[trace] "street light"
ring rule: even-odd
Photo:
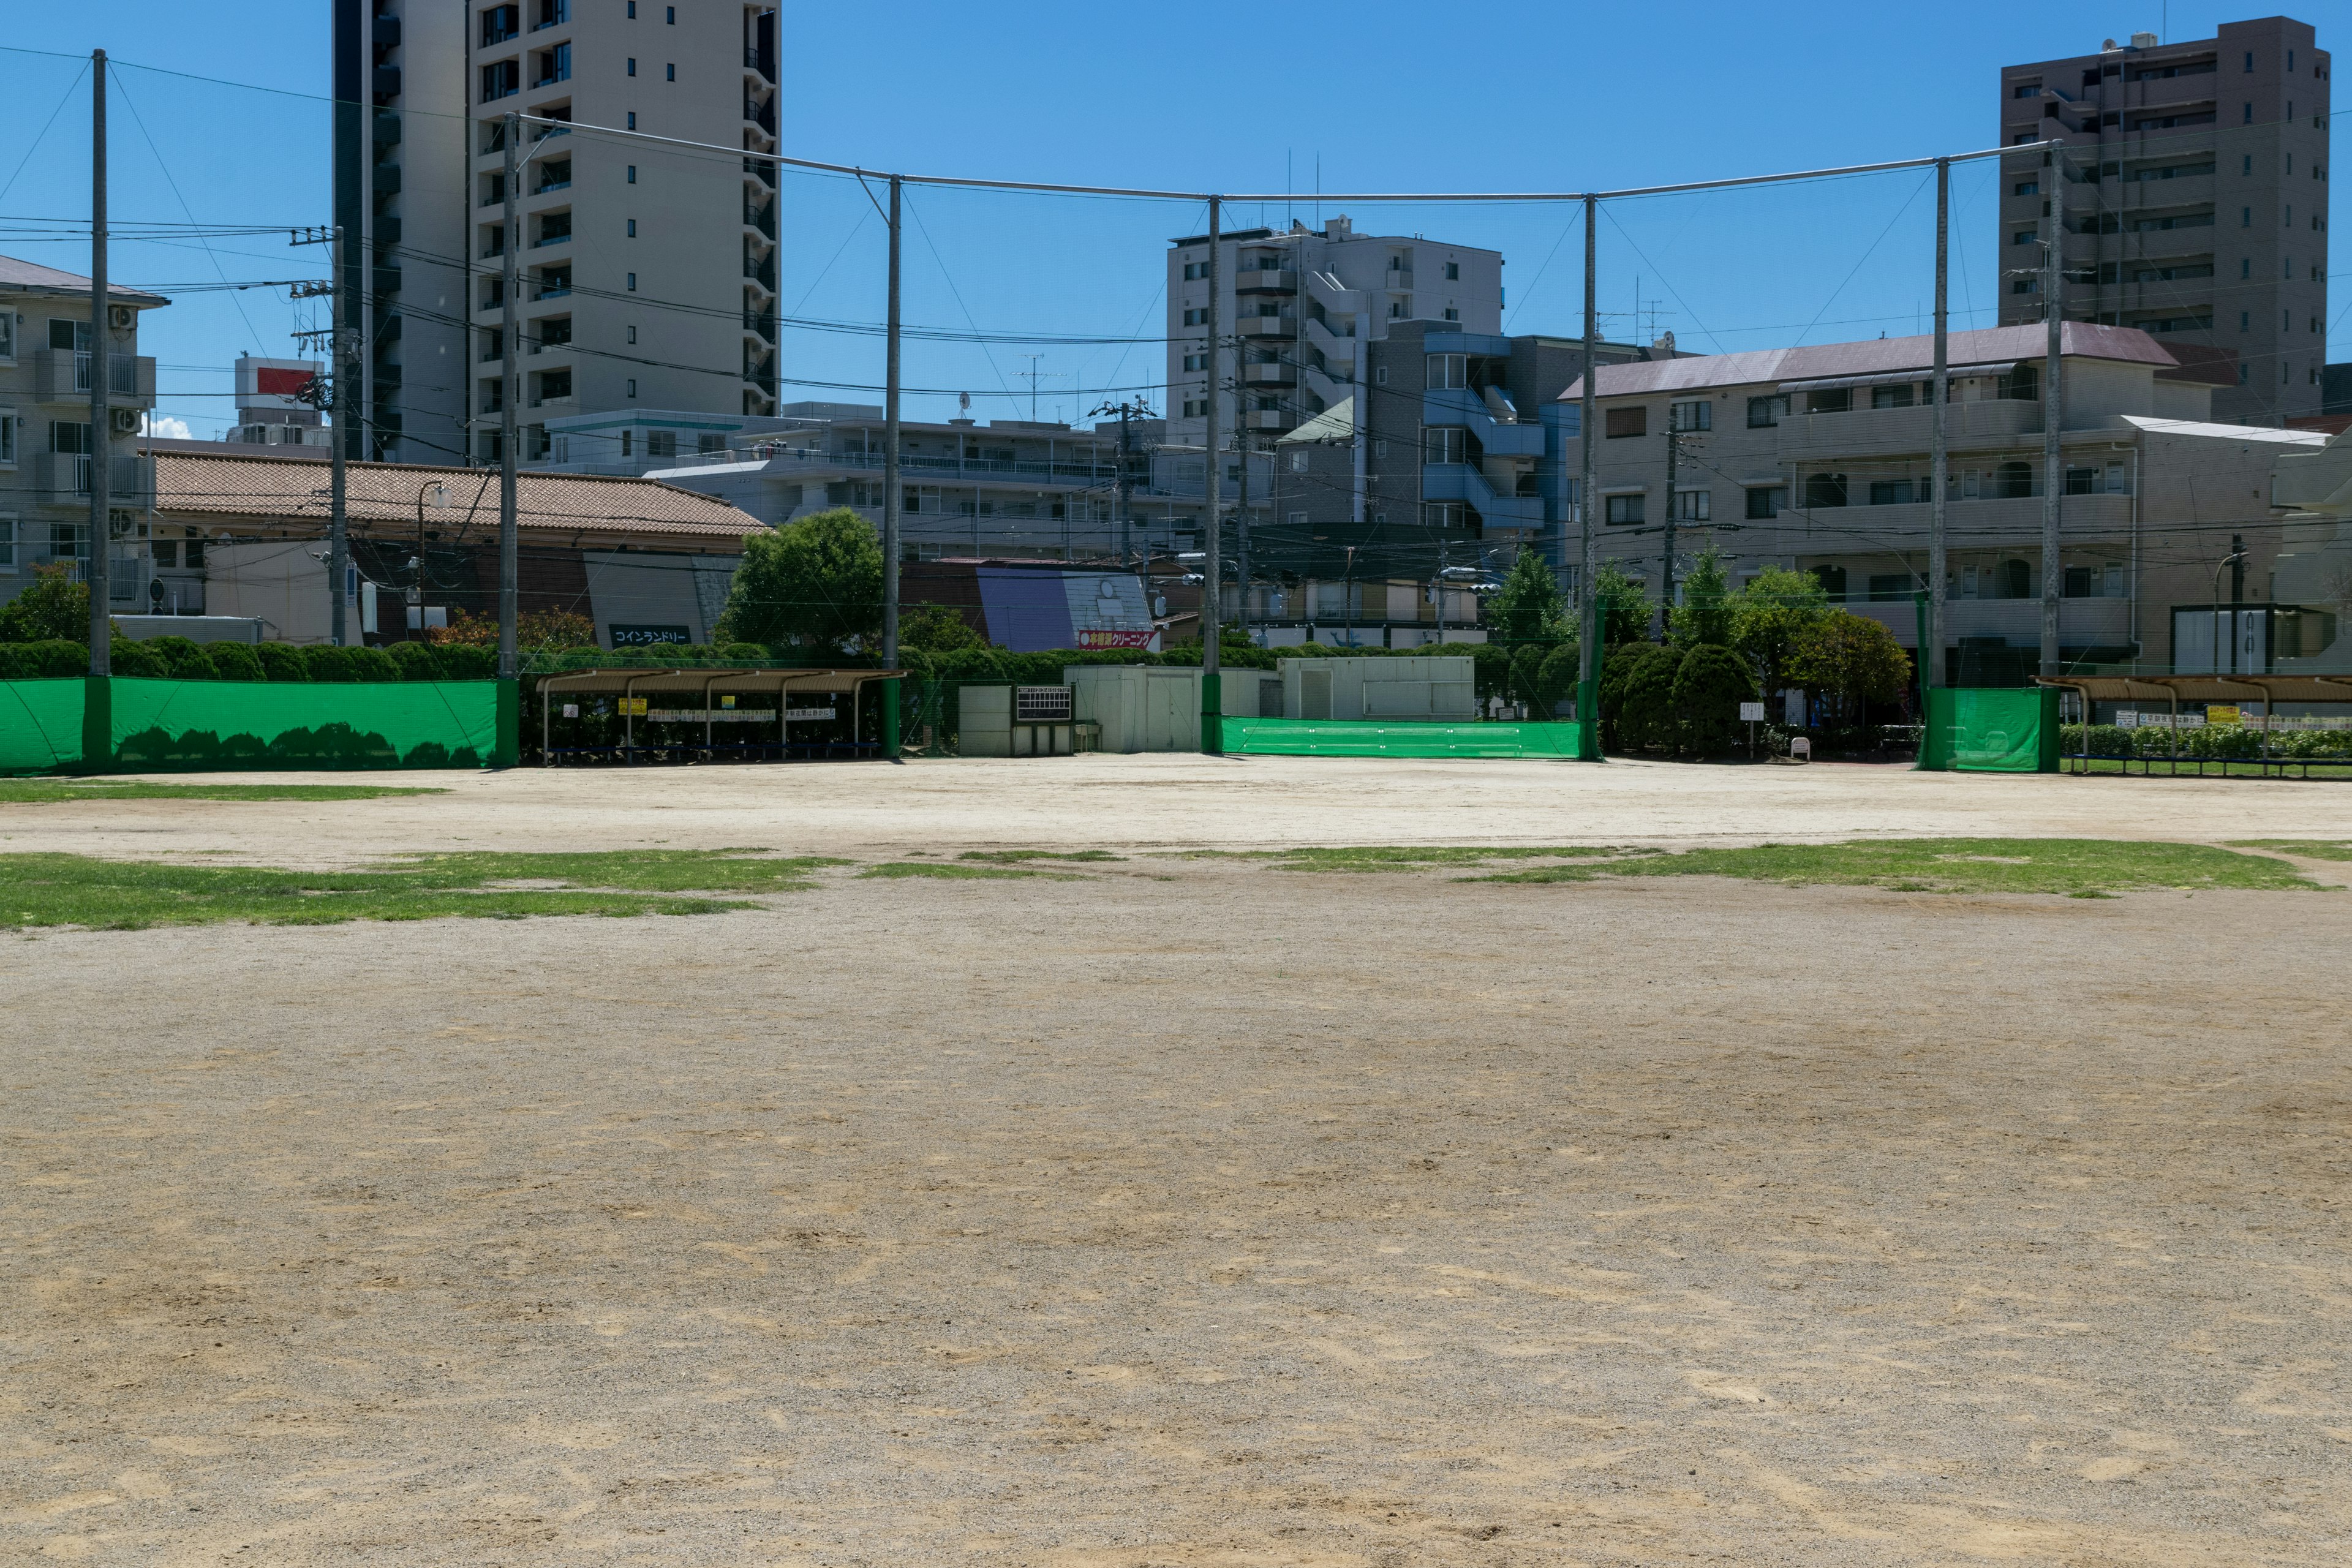
[[[416,630],[422,641],[425,626],[424,604],[425,582],[425,511],[427,496],[436,510],[446,510],[451,504],[446,484],[438,480],[430,480],[421,487],[416,496],[417,534],[416,554],[413,563],[415,577],[407,595],[416,608]]]
[[[2211,574],[2210,601],[2214,606],[2213,674],[2223,674],[2222,661],[2225,638],[2230,645],[2231,663],[2234,666],[2234,643],[2235,628],[2229,612],[2222,610],[2219,597],[2219,578],[2223,568],[2234,562],[2242,563],[2247,554],[2241,537],[2233,536],[2231,551],[2218,562]]]

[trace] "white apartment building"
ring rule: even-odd
[[[32,583],[36,567],[62,563],[79,575],[87,568],[90,549],[91,379],[103,361],[112,401],[109,471],[111,599],[126,613],[144,610],[151,574],[146,543],[153,503],[153,462],[133,447],[155,398],[155,361],[138,353],[139,313],[170,302],[153,295],[111,287],[103,347],[92,341],[90,279],[0,256],[0,603]]]
[[[2218,601],[2271,605],[2283,538],[2269,497],[2270,470],[2280,455],[2324,445],[2321,433],[2214,423],[2210,409],[2221,375],[2202,357],[2184,367],[2163,344],[2138,330],[2068,322],[2062,331],[2062,472],[2043,472],[2042,326],[1954,332],[1949,341],[1946,679],[1959,684],[1998,684],[2032,671],[2040,637],[2042,497],[2060,486],[2062,656],[2069,664],[2161,672],[2196,653],[2175,648],[2175,611]],[[1917,646],[1915,595],[1924,587],[1928,541],[1931,338],[1909,337],[1601,367],[1596,477],[1601,556],[1656,590],[1669,510],[1675,521],[1678,593],[1696,552],[1710,542],[1726,560],[1734,586],[1769,564],[1811,572],[1847,608],[1882,620],[1906,647]],[[2288,605],[2296,647],[2333,638],[2334,615],[2305,620]],[[1581,381],[1560,395],[1573,431]],[[1678,443],[1671,498],[1665,489],[1669,433]],[[2278,657],[2298,657],[2283,634]]]
[[[776,387],[776,174],[778,68],[775,8],[742,0],[335,0],[336,215],[348,237],[344,279],[367,302],[358,317],[367,363],[359,455],[408,461],[492,460],[498,455],[504,262],[509,244],[520,248],[522,457],[544,456],[548,418],[632,405],[736,415],[771,411]],[[516,234],[505,233],[504,117],[509,110],[581,127],[527,126]],[[743,150],[740,156],[598,134],[595,126]]]
[[[1501,332],[1503,258],[1496,251],[1408,237],[1361,235],[1340,215],[1318,228],[1245,228],[1221,234],[1218,255],[1223,332],[1228,342],[1213,378],[1207,331],[1211,253],[1205,233],[1172,240],[1166,259],[1168,415],[1171,441],[1197,447],[1205,440],[1208,397],[1221,396],[1221,428],[1230,447],[1247,436],[1271,441],[1349,397],[1361,375],[1360,346],[1384,338],[1391,323],[1420,319],[1469,333]]]

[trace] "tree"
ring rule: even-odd
[[[899,631],[900,648],[916,648],[933,653],[941,653],[960,648],[987,647],[987,641],[957,609],[948,605],[926,605],[912,607],[902,616]]]
[[[1594,581],[1596,594],[1606,605],[1602,641],[1606,648],[1646,639],[1648,620],[1644,586],[1612,562],[1599,566]]]
[[[884,563],[873,525],[845,506],[815,512],[772,532],[749,537],[714,640],[776,644],[790,641],[824,654],[845,653],[856,642],[879,637]]]
[[[1785,669],[1790,681],[1835,700],[1849,721],[1860,719],[1863,703],[1893,701],[1904,694],[1910,678],[1910,660],[1890,633],[1880,622],[1840,609],[1829,610],[1795,638]]]
[[[17,643],[58,639],[76,641],[87,646],[89,638],[89,591],[87,584],[72,580],[68,568],[62,564],[36,565],[35,582],[0,609],[0,642]]]
[[[1790,655],[1799,637],[1825,616],[1829,609],[1826,593],[1813,575],[1780,567],[1768,567],[1730,598],[1730,643],[1754,665],[1763,689],[1771,692],[1793,682],[1787,670]]]
[[[1738,705],[1756,697],[1755,679],[1746,661],[1734,650],[1719,644],[1703,643],[1691,647],[1681,658],[1672,684],[1672,700],[1685,750],[1702,757],[1728,751],[1738,736]]]
[[[1717,552],[1711,546],[1702,552],[1685,583],[1684,603],[1672,608],[1668,616],[1670,639],[1676,647],[1687,649],[1703,645],[1727,646],[1731,643],[1733,615],[1727,577]]]
[[[1625,751],[1675,747],[1677,736],[1673,687],[1682,659],[1675,650],[1654,644],[1636,644],[1623,650],[1625,664],[1617,728],[1619,742]]]
[[[1524,643],[1556,639],[1567,631],[1564,603],[1554,574],[1538,551],[1522,548],[1501,589],[1486,601],[1483,617],[1490,630],[1507,643]]]
[[[522,652],[597,647],[594,622],[589,616],[561,609],[520,613],[517,621],[517,647]],[[425,641],[437,645],[468,645],[495,647],[499,640],[499,623],[495,615],[475,616],[460,608],[446,626],[425,629]]]

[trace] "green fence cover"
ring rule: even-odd
[[[82,722],[85,697],[85,678],[0,681],[0,774],[44,773],[78,763],[82,754]]]
[[[2057,692],[2048,689],[1932,689],[1927,693],[1927,720],[1923,744],[1922,767],[1972,771],[2024,773],[2055,771],[2057,727],[2055,715]]]
[[[1454,723],[1284,720],[1227,717],[1222,721],[1223,746],[1227,752],[1303,755],[1413,757],[1552,757],[1574,759],[1580,755],[1580,725],[1573,721],[1540,721]]]
[[[114,765],[129,771],[282,768],[479,767],[499,750],[499,683],[494,681],[352,683],[235,682],[117,678],[112,681]]]

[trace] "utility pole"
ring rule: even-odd
[[[1238,575],[1239,583],[1239,620],[1242,631],[1247,636],[1250,624],[1249,545],[1251,516],[1249,458],[1252,454],[1253,437],[1245,427],[1239,435],[1237,441],[1241,458],[1237,518]],[[1237,389],[1237,405],[1241,397]]]
[[[331,247],[331,390],[335,418],[331,445],[330,535],[327,568],[330,605],[330,642],[336,647],[348,646],[347,605],[348,545],[347,482],[345,443],[352,431],[351,385],[355,358],[353,334],[349,325],[348,280],[344,275],[346,235],[340,224],[333,228]]]
[[[1677,515],[1676,467],[1680,439],[1675,414],[1675,405],[1670,395],[1667,406],[1664,501],[1665,509],[1662,535],[1660,622],[1661,642],[1671,637],[1671,613],[1674,606]]]
[[[1581,671],[1577,709],[1580,721],[1579,752],[1583,760],[1600,759],[1598,695],[1603,633],[1595,586],[1597,562],[1592,511],[1595,500],[1594,426],[1597,416],[1597,308],[1595,289],[1597,197],[1589,194],[1584,197],[1584,334],[1580,427],[1580,472],[1576,509],[1580,527],[1580,563],[1579,581]]]
[[[1203,643],[1202,689],[1202,751],[1207,755],[1222,754],[1220,641],[1222,468],[1220,400],[1222,328],[1221,305],[1221,196],[1209,197],[1206,414],[1204,443],[1205,567],[1201,615]]]
[[[886,398],[883,529],[884,584],[882,664],[885,669],[898,668],[900,597],[900,383],[901,176],[893,174],[889,182],[887,291]],[[900,681],[887,679],[881,686],[884,755],[896,760],[901,745]]]
[[[2063,584],[2060,506],[2064,485],[2061,443],[2063,405],[2061,374],[2066,169],[2063,150],[2053,142],[2047,153],[2051,174],[2049,225],[2045,235],[2043,286],[2046,324],[2043,455],[2043,491],[2041,524],[2042,584],[2040,674],[2053,677],[2060,673],[2060,612]]]
[[[499,679],[517,680],[517,579],[518,559],[517,484],[518,409],[520,391],[517,345],[520,275],[519,187],[521,177],[521,116],[510,110],[503,118],[503,220],[502,261],[500,475],[499,630]]]
[[[1924,713],[1926,690],[1941,684],[1946,614],[1947,542],[1948,350],[1948,296],[1950,160],[1937,160],[1937,203],[1930,431],[1931,459],[1927,600],[1928,610],[1918,668]]]
[[[89,589],[89,676],[102,679],[110,676],[110,359],[109,338],[109,235],[106,85],[108,64],[104,50],[92,52],[93,110],[90,358],[89,468],[89,565],[85,574]],[[85,763],[100,761],[88,755],[89,745],[85,738]],[[110,722],[104,744],[111,751]]]

